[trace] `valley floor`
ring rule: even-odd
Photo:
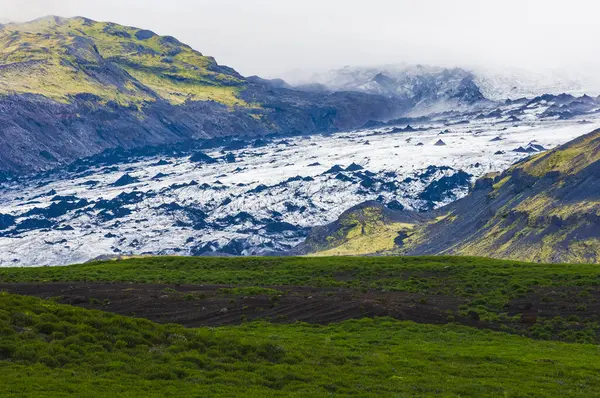
[[[534,264],[466,257],[210,258],[150,257],[59,267],[0,269],[0,397],[207,396],[431,396],[586,397],[600,395],[598,355],[600,339],[600,272],[595,265]]]

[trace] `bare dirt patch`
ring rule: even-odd
[[[115,283],[70,282],[66,283],[30,283],[0,284],[0,291],[43,298],[51,298],[60,303],[91,309],[97,309],[129,316],[143,317],[159,323],[177,323],[189,327],[227,325],[262,319],[274,322],[289,323],[299,321],[311,323],[326,324],[357,318],[387,316],[402,320],[410,320],[422,323],[442,324],[448,322],[448,311],[456,312],[464,301],[460,298],[440,295],[431,296],[402,292],[359,292],[347,289],[286,286],[273,286],[266,293],[246,294],[244,288],[219,285],[166,285]],[[478,326],[477,322],[465,318],[460,322]]]

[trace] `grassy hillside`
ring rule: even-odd
[[[345,214],[335,223],[313,231],[302,248],[302,254],[358,255],[371,254],[415,255],[443,254],[492,257],[534,262],[597,263],[600,259],[600,131],[595,131],[551,151],[526,159],[499,175],[483,178],[477,182],[468,196],[407,225],[398,224],[386,213],[394,213],[396,218],[410,216],[410,212],[394,212],[376,203]],[[372,216],[363,217],[366,210]]]
[[[145,320],[128,318],[97,311],[82,310],[49,301],[0,293],[0,395],[4,397],[64,397],[75,396],[98,397],[286,396],[326,396],[337,395],[368,396],[423,396],[588,397],[600,394],[598,346],[534,341],[525,338],[453,325],[431,326],[385,319],[351,321],[329,326],[314,326],[305,324],[283,325],[251,323],[236,327],[189,329],[174,325],[158,325]]]
[[[2,71],[0,82],[0,93],[35,93],[62,101],[69,101],[72,96],[84,93],[96,95],[105,101],[115,101],[121,104],[135,104],[162,99],[174,104],[180,104],[188,100],[200,101],[211,100],[230,105],[248,106],[237,94],[244,87],[245,79],[230,68],[219,66],[213,58],[204,56],[171,36],[159,36],[150,31],[103,22],[97,22],[84,18],[69,18],[48,17],[25,24],[9,24],[0,30],[0,67]]]
[[[300,255],[325,256],[366,255],[380,255],[393,254],[397,252],[397,238],[410,236],[427,221],[428,217],[416,213],[391,210],[378,202],[371,201],[356,206],[346,211],[332,224],[313,228],[310,234],[304,242],[293,250],[292,254]]]
[[[583,342],[600,342],[600,270],[596,265],[534,264],[470,257],[416,257],[230,258],[150,257],[63,267],[17,268],[0,269],[0,286],[26,282],[47,283],[63,281],[92,281],[167,284],[222,285],[233,287],[268,287],[280,292],[288,291],[287,285],[338,289],[322,293],[324,298],[343,293],[361,305],[372,304],[382,308],[378,313],[396,314],[388,293],[403,293],[403,304],[408,312],[416,312],[415,320],[425,313],[424,321],[455,322],[525,335],[536,338]],[[257,317],[242,299],[236,307],[241,317]],[[237,295],[232,294],[232,303],[237,303]],[[249,296],[252,292],[242,291],[241,296]],[[297,305],[308,305],[305,298]],[[182,292],[180,300],[188,299]],[[267,300],[268,305],[278,304]],[[326,302],[326,306],[338,305]],[[401,312],[398,317],[407,316]]]
[[[395,248],[395,240],[399,234],[409,232],[415,227],[415,223],[398,221],[388,217],[384,208],[366,206],[346,213],[339,218],[338,222],[339,226],[334,231],[326,237],[325,242],[308,240],[307,245],[313,244],[320,250],[311,255],[320,256],[351,255],[376,254],[384,254]]]
[[[467,210],[458,204],[450,208],[453,218],[439,226],[435,225],[423,231],[423,236],[429,235],[433,239],[439,238],[439,233],[450,234],[459,228],[469,232],[467,236],[463,235],[443,252],[464,255],[490,255],[527,261],[600,262],[600,150],[600,131],[595,131],[556,149],[529,159],[516,165],[495,179],[495,184],[487,194],[487,203],[485,207]],[[491,217],[477,219],[483,225],[475,228],[464,225],[473,224],[472,213],[486,209],[495,211]]]

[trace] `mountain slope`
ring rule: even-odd
[[[313,94],[292,90],[258,79],[246,79],[231,68],[219,65],[214,60],[169,36],[158,36],[151,31],[81,18],[49,17],[23,24],[0,25],[0,135],[3,145],[0,149],[0,171],[27,172],[47,169],[118,146],[129,148],[229,135],[257,136],[272,133],[300,132],[309,133],[359,127],[370,119],[389,119],[403,112],[407,106],[400,101],[361,93]]]
[[[600,129],[553,150],[527,159],[499,175],[478,180],[468,196],[434,212],[426,214],[427,220],[418,224],[413,224],[409,231],[400,231],[393,239],[394,246],[390,248],[391,236],[386,236],[388,250],[379,254],[403,254],[412,255],[435,254],[453,254],[487,256],[533,261],[556,262],[600,262]],[[338,242],[330,237],[333,233],[323,238],[317,229],[307,240],[308,245],[316,239],[323,244],[301,248],[303,253],[308,253],[334,249]],[[373,225],[390,224],[388,215],[371,221]],[[362,233],[361,239],[381,240],[381,234],[377,233],[370,235],[366,237]],[[370,203],[371,213],[376,212],[382,205]],[[344,245],[356,238],[345,234]],[[379,244],[367,252],[374,253],[383,245]],[[365,250],[347,254],[365,254]],[[333,228],[343,234],[343,229]]]
[[[323,256],[342,255],[359,255],[383,253],[393,249],[395,245],[395,239],[400,235],[406,235],[416,226],[423,222],[427,217],[415,212],[408,212],[396,211],[377,202],[369,201],[354,207],[346,211],[333,223],[325,226],[313,228],[308,238],[292,252],[296,255],[311,254]]]
[[[420,253],[451,253],[455,254],[490,255],[497,257],[552,262],[600,262],[600,129],[556,149],[520,163],[492,180],[480,180],[478,189],[466,198],[451,205],[446,209],[448,217],[442,221],[429,226],[423,230],[422,236],[409,252]]]
[[[0,61],[3,65],[3,80],[0,93],[37,93],[54,99],[67,101],[71,96],[81,93],[94,94],[107,101],[112,100],[122,104],[139,103],[161,99],[177,104],[190,100],[213,100],[230,105],[244,105],[236,96],[245,79],[230,68],[219,66],[213,58],[205,56],[170,36],[159,36],[150,31],[80,18],[47,17],[26,24],[10,24],[5,26],[0,37],[1,56]]]

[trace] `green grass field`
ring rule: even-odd
[[[466,303],[455,316],[475,311],[489,324],[502,320],[507,333],[472,328],[454,323],[451,313],[446,325],[430,325],[385,318],[351,320],[327,325],[248,322],[241,325],[193,329],[175,325],[160,325],[147,320],[58,304],[53,300],[0,293],[0,397],[93,397],[316,396],[569,397],[600,397],[600,349],[598,337],[598,314],[581,313],[584,319],[542,318],[529,329],[517,328],[518,322],[503,311],[510,301],[536,294],[540,300],[568,293],[564,300],[578,306],[593,306],[600,283],[600,269],[593,265],[532,264],[477,258],[442,257],[280,258],[199,258],[159,257],[131,259],[62,267],[0,268],[0,283],[78,281],[94,281],[185,284],[224,284],[223,295],[278,294],[277,286],[336,287],[361,291],[401,291],[419,293],[424,297],[442,295],[463,297]]]
[[[554,316],[550,319],[542,319],[529,335],[533,337],[583,342],[600,342],[600,315],[591,311],[598,299],[591,293],[600,292],[600,269],[597,265],[581,264],[536,264],[471,257],[334,257],[316,258],[282,257],[262,258],[151,257],[60,267],[24,268],[0,268],[0,282],[112,281],[146,283],[219,284],[246,286],[266,286],[285,285],[351,288],[356,290],[401,291],[419,293],[425,296],[446,295],[464,298],[466,302],[458,315],[466,315],[475,311],[482,320],[503,323],[501,330],[516,331],[510,324],[519,323],[519,319],[510,319],[504,308],[513,300],[530,296],[547,302],[569,300],[579,311],[570,317],[575,321],[582,315],[586,315],[584,321],[574,327],[567,327],[568,320]]]
[[[384,318],[350,321],[328,326],[300,324],[282,325],[251,323],[236,327],[188,329],[175,325],[158,325],[146,320],[128,318],[97,311],[84,310],[39,299],[0,294],[0,396],[87,397],[126,396],[130,397],[271,396],[482,396],[521,397],[570,396],[590,397],[600,395],[600,348],[595,345],[573,344],[530,340],[526,338],[454,325],[441,326],[421,325]]]
[[[431,257],[261,257],[239,258],[189,257],[144,257],[60,267],[42,267],[0,268],[0,282],[102,281],[119,281],[145,283],[194,283],[268,285],[341,286],[345,287],[434,292],[446,289],[467,296],[506,289],[512,291],[502,294],[525,293],[530,286],[600,286],[600,267],[592,264],[537,264],[472,257]],[[337,277],[344,274],[343,280]]]

